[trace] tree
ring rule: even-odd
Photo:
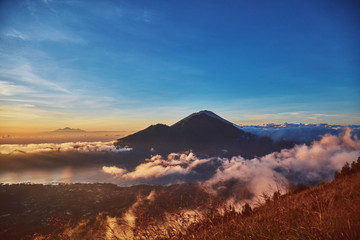
[[[350,166],[348,162],[346,162],[342,168],[341,173],[340,173],[343,177],[349,175],[350,175],[351,171],[351,170]]]
[[[246,216],[250,216],[252,214],[252,210],[250,205],[247,203],[243,206],[242,211],[242,215]]]
[[[345,163],[340,172],[338,171],[337,170],[334,174],[334,177],[335,179],[342,178],[349,175],[353,174],[360,171],[360,157],[358,157],[357,161],[352,162],[351,165],[347,162]]]
[[[274,200],[278,200],[280,198],[281,194],[279,190],[277,191],[275,191],[272,198]]]

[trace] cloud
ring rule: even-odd
[[[48,4],[52,2],[54,0],[43,0],[41,1],[45,4]]]
[[[0,144],[0,154],[30,153],[51,152],[66,152],[70,151],[77,152],[122,152],[131,151],[131,148],[116,148],[114,145],[114,141],[104,142],[99,141],[97,142],[78,142],[56,143],[52,143],[30,144]]]
[[[10,96],[29,93],[33,93],[36,92],[27,87],[19,85],[6,81],[0,81],[0,96]]]
[[[278,190],[285,192],[287,187],[285,183],[289,180],[294,184],[301,183],[309,184],[331,179],[335,171],[340,169],[347,162],[351,163],[356,160],[359,155],[360,143],[356,136],[352,137],[350,127],[346,131],[336,136],[328,134],[322,137],[321,141],[315,141],[310,145],[297,145],[291,149],[283,149],[282,151],[272,153],[260,158],[248,159],[237,156],[230,159],[222,159],[222,165],[217,170],[216,174],[210,179],[202,184],[211,192],[217,194],[229,189],[229,181],[232,187],[239,188],[232,191],[239,193],[239,198],[245,197],[243,193],[245,189],[252,200],[263,193],[271,194],[273,192]]]
[[[19,39],[25,41],[32,41],[43,42],[47,41],[61,43],[77,43],[75,44],[83,43],[86,41],[85,40],[79,36],[76,36],[76,34],[68,32],[67,31],[63,29],[61,30],[53,28],[46,26],[42,26],[34,27],[33,25],[32,29],[28,29],[25,31],[21,31],[14,29],[11,30],[3,33],[3,35],[9,38],[14,38]]]
[[[150,158],[145,160],[145,163],[140,164],[136,167],[134,171],[128,172],[124,169],[118,168],[117,167],[115,171],[119,172],[118,177],[127,180],[149,179],[156,178],[160,178],[171,175],[185,175],[189,174],[198,166],[206,163],[216,158],[210,158],[200,159],[195,156],[192,152],[187,153],[172,153],[167,156],[167,159],[165,159],[160,155],[156,155]],[[102,171],[107,172],[108,168],[104,169],[104,166]]]
[[[112,107],[116,104],[127,107],[131,103],[130,99],[123,97],[113,97],[89,90],[82,89],[69,80],[74,79],[73,72],[69,69],[59,68],[49,57],[45,56],[46,61],[39,65],[33,63],[37,60],[30,61],[16,56],[23,53],[18,53],[9,58],[6,54],[0,54],[0,58],[7,59],[1,62],[0,75],[3,80],[0,81],[0,100],[3,111],[0,117],[4,120],[3,125],[12,125],[16,122],[18,126],[31,125],[29,120],[34,119],[36,124],[45,120],[56,122],[63,120],[67,122],[76,120],[83,123],[90,120],[88,116],[93,114],[95,108],[99,119],[93,121],[100,121],[99,117],[105,118],[111,115],[114,119],[114,111]],[[24,109],[24,105],[18,103],[34,105],[32,109]],[[54,70],[62,73],[60,74],[50,74]],[[124,115],[125,110],[117,115]],[[28,54],[37,55],[37,52]],[[112,110],[110,115],[109,110],[110,106]]]
[[[70,93],[70,91],[55,83],[38,75],[30,64],[26,63],[19,65],[11,69],[0,69],[0,75],[3,77],[14,80],[23,82],[28,84],[35,85],[42,87],[46,87],[51,89],[57,91],[68,93]]]
[[[85,42],[85,40],[79,36],[76,36],[76,33],[69,33],[64,30],[60,30],[52,28],[46,27],[48,28],[43,27],[41,33],[38,32],[33,34],[33,36],[32,40],[41,41],[47,41],[58,42],[63,43],[61,42],[68,43],[76,43],[76,44]]]
[[[25,34],[21,32],[14,29],[6,33],[5,34],[6,37],[15,38],[17,38],[25,41],[26,40],[28,39],[28,36]]]
[[[253,202],[264,192],[270,195],[277,190],[284,192],[288,189],[288,182],[294,183],[317,184],[318,182],[333,178],[334,171],[339,170],[346,162],[350,163],[356,160],[359,155],[360,147],[360,141],[357,136],[352,134],[352,130],[348,128],[343,132],[337,135],[325,134],[321,139],[310,144],[299,144],[290,149],[284,149],[279,152],[274,152],[265,156],[251,159],[246,159],[241,156],[235,156],[231,158],[222,158],[218,157],[204,158],[196,156],[193,152],[181,153],[172,153],[165,157],[158,155],[153,156],[138,164],[139,159],[144,159],[146,155],[132,154],[117,154],[117,152],[126,152],[132,150],[128,148],[116,149],[112,142],[81,142],[30,144],[6,144],[0,145],[0,167],[1,171],[34,168],[54,169],[59,166],[96,166],[97,171],[105,176],[110,176],[113,182],[129,185],[136,183],[170,184],[184,182],[196,182],[210,193],[235,201],[244,199]],[[89,182],[94,180],[89,177]]]
[[[247,199],[253,202],[257,197],[263,193],[270,195],[275,191],[287,192],[288,187],[288,183],[299,184],[297,183],[314,184],[327,179],[332,179],[335,171],[340,169],[347,162],[351,163],[356,160],[359,155],[360,147],[360,142],[357,137],[352,135],[352,130],[347,127],[345,131],[337,135],[326,134],[318,141],[313,141],[310,145],[300,144],[290,149],[284,149],[279,152],[274,152],[265,156],[251,159],[246,159],[241,156],[235,156],[231,158],[222,158],[218,157],[208,158],[199,158],[193,153],[173,153],[168,155],[167,158],[157,155],[145,160],[145,162],[140,164],[132,171],[127,172],[124,168],[110,167],[103,167],[103,171],[115,176],[123,181],[126,180],[134,181],[139,180],[153,181],[157,183],[165,182],[167,184],[175,183],[180,180],[184,182],[193,182],[195,175],[199,179],[199,183],[211,193],[220,195],[227,198],[240,199]],[[163,181],[165,177],[168,181]]]
[[[344,112],[340,112],[334,113],[323,111],[324,107],[321,102],[319,106],[312,105],[313,110],[309,109],[308,104],[303,102],[295,105],[298,109],[307,108],[311,111],[288,111],[288,109],[294,108],[294,101],[299,101],[290,96],[280,96],[278,97],[249,99],[245,99],[240,102],[236,102],[238,107],[241,106],[243,110],[236,110],[230,109],[225,112],[232,120],[232,122],[242,125],[265,124],[264,120],[272,119],[270,120],[277,123],[286,122],[321,123],[327,122],[336,123],[338,122],[346,124],[351,124],[359,122],[358,115],[354,113]],[[315,109],[323,109],[320,111]],[[262,111],[262,115],[258,113]],[[251,109],[248,107],[251,106]],[[240,116],[242,117],[235,117]]]
[[[105,233],[106,239],[131,239],[135,239],[136,233],[135,228],[136,230],[136,222],[139,216],[139,214],[137,211],[139,207],[143,207],[142,205],[148,204],[154,202],[156,193],[154,189],[146,196],[138,195],[136,200],[125,212],[122,217],[116,217],[106,216],[106,219],[102,218],[100,221],[101,223],[106,225],[106,229]],[[121,238],[118,236],[122,236]]]
[[[108,167],[104,166],[102,168],[103,172],[113,175],[123,175],[126,171],[125,169],[119,168],[115,166]]]
[[[323,135],[328,134],[336,135],[344,131],[345,126],[336,125],[320,124],[288,124],[286,123],[282,124],[268,124],[261,126],[243,126],[239,129],[261,136],[268,137],[275,141],[279,141],[283,140],[288,141],[293,141],[297,143],[310,143],[315,140],[319,140]],[[360,126],[351,126],[356,135],[360,133]]]

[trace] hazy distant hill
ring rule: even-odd
[[[64,127],[66,128],[59,129],[52,131],[55,133],[79,133],[84,132],[86,131],[78,128],[76,129],[68,127]]]
[[[192,150],[198,154],[215,155],[232,156],[240,154],[245,157],[252,157],[256,155],[261,155],[280,150],[287,147],[292,147],[293,143],[284,141],[276,143],[268,137],[260,137],[250,133],[245,132],[232,123],[220,117],[214,113],[209,111],[202,111],[192,114],[171,126],[161,124],[153,125],[143,130],[123,138],[119,139],[115,145],[120,146],[128,146],[138,150],[148,151],[152,149],[157,153],[166,154],[166,153]]]

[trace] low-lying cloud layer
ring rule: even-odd
[[[261,126],[245,126],[239,127],[241,130],[261,136],[270,138],[275,141],[279,141],[283,140],[288,141],[292,141],[298,143],[310,143],[315,140],[320,140],[323,135],[328,134],[337,135],[344,131],[345,126],[338,125],[318,124],[286,124],[268,124]],[[350,127],[355,134],[360,134],[360,125],[355,125]]]
[[[197,157],[191,152],[187,154],[172,153],[165,158],[159,155],[154,156],[145,162],[138,165],[134,170],[129,172],[122,168],[104,166],[102,170],[107,173],[115,175],[118,179],[131,181],[142,180],[150,181],[167,179],[167,184],[176,183],[179,181],[179,177],[173,178],[173,182],[169,182],[169,176],[181,176],[184,182],[193,180],[195,175],[201,175],[207,180],[200,183],[211,192],[215,194],[226,193],[231,186],[232,191],[238,194],[237,198],[253,198],[265,192],[270,194],[275,191],[279,190],[285,192],[287,187],[287,182],[298,183],[316,183],[332,178],[335,171],[340,169],[347,162],[351,163],[356,160],[359,155],[360,147],[360,142],[356,136],[352,136],[351,129],[347,127],[346,131],[336,136],[328,134],[324,135],[319,141],[315,141],[308,145],[302,144],[290,149],[284,149],[279,152],[275,152],[262,157],[250,159],[245,159],[240,156],[235,156],[230,159],[226,158],[207,158],[201,159]],[[213,166],[214,171],[210,170]]]
[[[316,183],[328,179],[332,179],[334,172],[342,167],[347,162],[352,162],[356,160],[359,155],[360,143],[356,136],[353,139],[349,128],[345,132],[337,136],[331,135],[324,135],[320,141],[315,141],[309,146],[305,145],[297,145],[291,149],[285,149],[280,152],[272,153],[260,158],[249,159],[247,160],[239,156],[228,159],[223,159],[222,165],[217,171],[215,175],[204,183],[208,188],[216,192],[223,190],[227,185],[229,181],[235,182],[241,189],[245,186],[252,196],[258,196],[264,192],[269,193],[279,190],[286,191],[286,184],[289,180],[293,183]]]
[[[81,142],[34,144],[6,144],[0,145],[0,172],[5,173],[33,169],[40,169],[47,170],[70,166],[83,169],[96,167],[104,180],[123,185],[129,185],[141,183],[148,184],[171,184],[187,182],[198,182],[210,192],[231,198],[231,194],[236,193],[235,199],[244,198],[251,199],[264,192],[270,193],[276,190],[285,191],[289,181],[294,184],[301,183],[314,184],[327,179],[331,180],[335,171],[340,169],[347,162],[351,163],[358,158],[360,150],[360,141],[354,133],[349,128],[337,135],[325,134],[318,141],[314,141],[310,144],[299,144],[290,149],[286,149],[263,156],[250,159],[246,159],[241,156],[235,156],[231,158],[217,157],[199,158],[194,152],[180,153],[173,153],[166,156],[156,155],[146,159],[146,154],[135,151],[118,155],[118,152],[129,152],[131,148],[116,149],[112,142]],[[100,178],[95,178],[89,174],[87,182],[96,181]]]
[[[128,172],[124,169],[115,167],[117,166],[107,167],[105,166],[102,168],[104,172],[111,174],[118,175],[118,177],[127,180],[147,179],[164,177],[170,175],[187,175],[191,173],[198,165],[202,165],[216,158],[199,159],[191,152],[187,154],[174,153],[167,155],[169,156],[165,159],[160,155],[156,155],[150,158],[145,160],[146,162],[141,164],[136,167],[134,171]]]
[[[116,148],[114,145],[114,141],[104,142],[99,141],[95,142],[78,142],[56,143],[52,143],[30,144],[0,144],[0,154],[26,153],[54,152],[66,152],[70,151],[79,152],[124,152],[132,150],[131,148]]]

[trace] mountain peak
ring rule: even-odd
[[[213,112],[208,110],[204,110],[197,112],[193,113],[176,123],[171,126],[173,127],[185,125],[183,124],[189,121],[189,120],[199,116],[204,116],[211,117],[211,118],[219,120],[224,123],[229,124],[234,126],[234,124],[222,118]]]

